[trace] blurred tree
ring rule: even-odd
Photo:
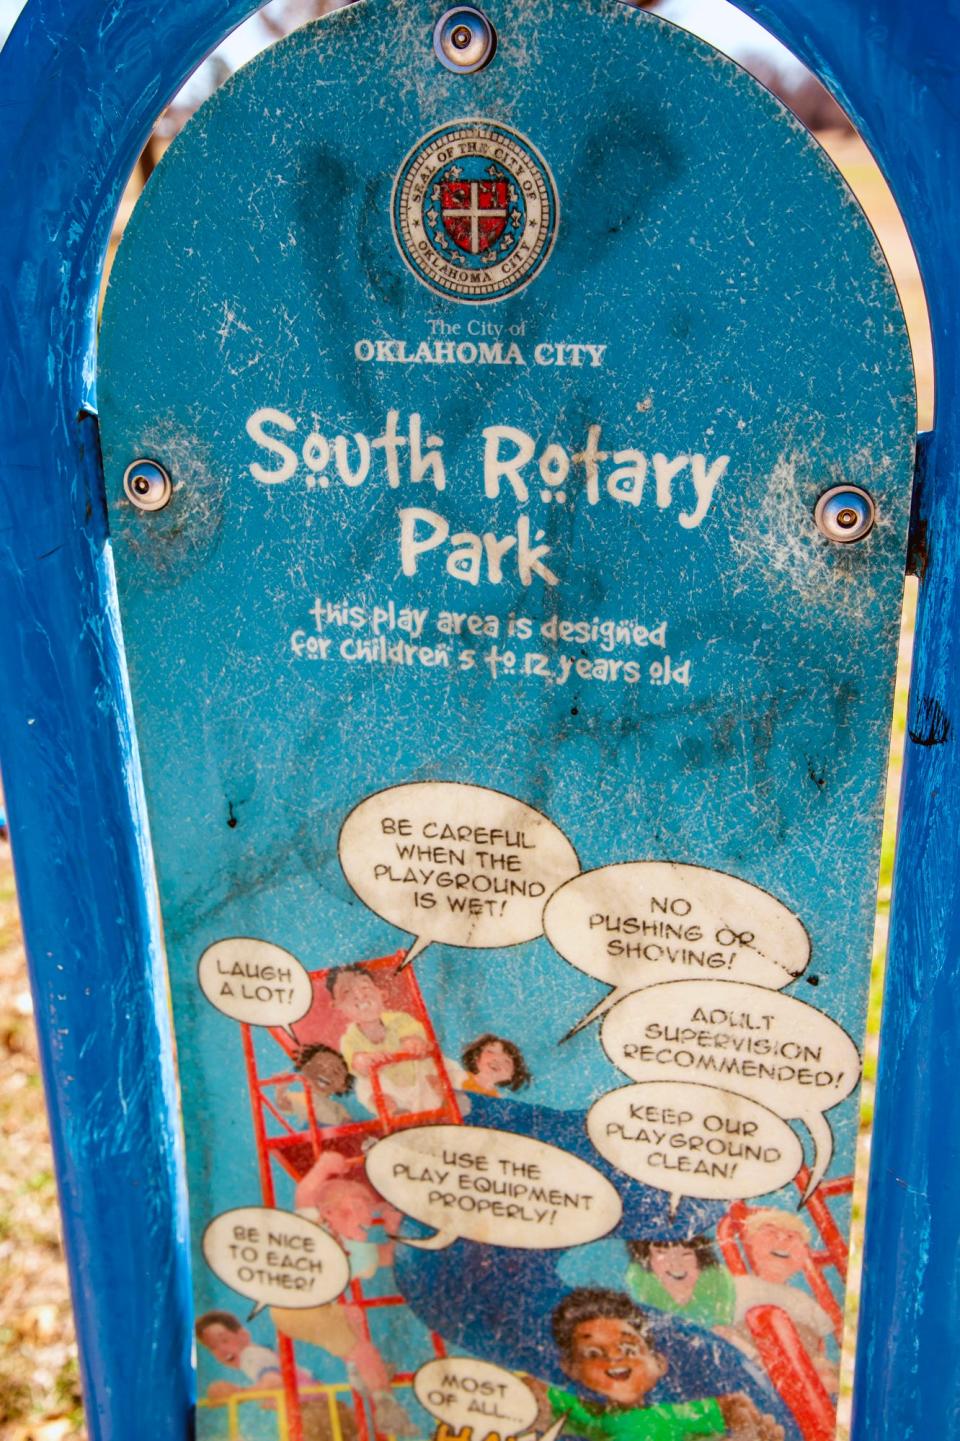
[[[254,54],[304,24],[352,2],[348,0],[272,0],[240,28],[205,61],[162,116],[141,161],[141,177],[145,183],[162,151],[209,94]],[[770,53],[738,53],[738,61],[789,106],[810,129],[851,129],[845,114],[815,77],[771,40]],[[640,8],[655,11],[665,8],[664,0],[631,0]],[[669,18],[675,23],[685,23],[684,7],[675,3],[669,7]],[[731,8],[725,0],[712,0],[711,9],[715,16]],[[696,14],[691,12],[689,26],[695,28]]]

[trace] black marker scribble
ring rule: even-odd
[[[908,731],[911,742],[926,747],[944,744],[948,740],[951,730],[951,722],[938,701],[934,698],[925,695],[918,707],[918,720],[915,726],[911,726]]]

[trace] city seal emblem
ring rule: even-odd
[[[405,262],[421,282],[438,295],[457,301],[489,303],[506,299],[532,282],[547,263],[557,232],[559,208],[555,182],[545,161],[529,140],[503,124],[477,119],[453,122],[428,133],[408,153],[397,176],[392,197],[392,222],[396,242]]]

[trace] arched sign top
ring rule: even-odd
[[[912,375],[902,316],[870,231],[830,162],[780,105],[738,67],[651,16],[612,3],[579,22],[604,36],[583,55],[585,89],[620,96],[616,120],[583,114],[576,127],[552,87],[519,86],[509,57],[510,12],[502,17],[504,44],[494,64],[477,77],[443,76],[429,54],[412,70],[403,42],[381,50],[377,10],[351,6],[272,48],[223,88],[164,161],[121,253],[104,326],[100,403],[107,418],[121,399],[125,424],[162,413],[187,445],[206,376],[214,407],[236,400],[244,414],[227,437],[202,433],[217,472],[248,472],[246,420],[261,409],[296,418],[301,450],[316,411],[332,432],[363,430],[356,411],[398,379],[425,379],[448,420],[447,453],[478,425],[468,412],[474,382],[538,386],[549,414],[551,388],[574,368],[587,426],[590,387],[623,412],[615,446],[679,453],[706,444],[759,472],[796,461],[814,489],[834,475],[876,482],[871,446],[897,437],[907,466],[912,424]],[[153,364],[128,398],[109,348],[137,347],[148,324]],[[569,37],[561,26],[537,26],[537,73],[559,73]],[[268,447],[258,466],[288,496],[310,478],[302,456],[292,477],[282,452]],[[146,315],[137,295],[163,272],[165,303],[183,296],[181,314]],[[847,416],[856,431],[856,405],[863,407],[856,459],[830,438],[832,422]],[[348,77],[378,72],[390,104]],[[281,353],[280,385],[264,385],[265,360]],[[633,522],[656,497],[652,487],[623,511]],[[500,118],[486,137],[465,106]],[[342,66],[343,88],[317,82],[329,67]],[[500,177],[479,183],[485,148]],[[133,450],[160,444],[160,437],[130,437]],[[656,392],[640,394],[647,376],[661,378]],[[686,519],[705,517],[694,493]],[[756,154],[746,160],[742,140],[749,129]],[[524,178],[538,198],[531,209],[523,195]],[[330,368],[328,331],[340,333]],[[867,341],[861,371],[855,338]]]

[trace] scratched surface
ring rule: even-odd
[[[501,40],[494,63],[475,77],[450,76],[432,56],[433,9],[366,2],[303,30],[256,60],[210,100],[158,168],[125,236],[106,301],[98,383],[111,530],[169,955],[188,1151],[197,1309],[245,1315],[250,1305],[203,1259],[201,1237],[216,1215],[260,1203],[303,1209],[303,1165],[260,1160],[239,1023],[209,1002],[197,983],[199,957],[224,938],[253,937],[284,948],[310,972],[385,956],[432,932],[411,922],[415,892],[450,910],[441,870],[466,864],[434,853],[416,858],[431,874],[407,885],[399,866],[365,884],[376,836],[337,849],[346,817],[385,788],[433,783],[433,823],[481,824],[477,792],[440,793],[445,782],[515,797],[505,830],[530,809],[565,836],[582,871],[652,861],[702,868],[675,896],[701,905],[703,875],[720,872],[760,889],[803,923],[811,954],[779,994],[806,1006],[800,1032],[816,1041],[821,1014],[857,1041],[862,1032],[915,421],[909,346],[894,290],[866,221],[821,151],[772,98],[730,62],[654,16],[579,3],[488,8]],[[451,1347],[571,1390],[548,1327],[562,1297],[591,1284],[645,1301],[668,1364],[655,1398],[671,1404],[743,1390],[792,1435],[817,1436],[816,1389],[799,1418],[771,1386],[767,1368],[715,1334],[720,1316],[669,1305],[629,1268],[625,1240],[680,1243],[716,1230],[734,1198],[728,1191],[681,1200],[600,1155],[585,1114],[633,1075],[591,1025],[559,1041],[607,992],[584,959],[592,915],[635,914],[638,894],[613,887],[590,906],[582,945],[528,932],[478,907],[471,923],[445,931],[411,966],[440,1052],[459,1063],[470,1040],[492,1034],[518,1045],[532,1078],[522,1090],[481,1095],[452,1074],[453,1104],[466,1123],[547,1142],[587,1161],[621,1195],[623,1218],[583,1245],[529,1251],[466,1235],[442,1253],[408,1251],[369,1284],[407,1300],[374,1337],[387,1362],[408,1373],[432,1356],[431,1329]],[[522,160],[556,189],[550,254],[525,286],[488,305],[437,295],[394,239],[395,181],[436,130],[480,122],[516,138],[481,200],[482,168],[438,175],[433,251],[472,274],[485,266],[468,209],[475,203],[493,247],[532,235],[507,193]],[[297,1362],[321,1385],[355,1379],[323,1326],[308,1333],[266,1310],[250,1323],[251,1343],[286,1359],[280,1336],[295,1335]],[[812,524],[817,496],[844,481],[871,491],[879,521],[862,544],[831,546]],[[666,937],[654,981],[690,980],[693,1009],[716,1010],[723,978],[696,937]],[[122,492],[125,468],[141,456],[161,461],[175,484],[167,509],[139,514]],[[852,1171],[857,1092],[847,1090],[826,1112],[834,1143],[828,1182]],[[320,1155],[339,1150],[358,1171],[365,1152],[286,1113],[269,1115],[260,1154],[291,1125]],[[354,1085],[338,1124],[374,1140],[395,1127]],[[293,1025],[298,1044],[345,1042],[318,982],[313,1012]],[[292,1069],[280,1040],[261,1024],[249,1036],[260,1080]],[[740,1195],[749,1207],[797,1211],[793,1181]],[[370,1377],[360,1376],[358,1425],[389,1432]],[[200,1347],[200,1385],[254,1382]],[[276,1414],[243,1405],[243,1435],[278,1435]],[[788,1121],[815,1163],[810,1134],[771,1089],[761,1103]],[[432,1423],[401,1386],[394,1390],[417,1435]],[[200,1410],[201,1435],[224,1433],[223,1407]],[[811,1355],[826,1378],[837,1351],[830,1334]],[[820,1063],[833,1066],[837,1035],[825,1032]],[[849,1211],[842,1193],[829,1201],[844,1233]],[[415,1004],[397,979],[390,1007]],[[761,1028],[739,991],[736,1015]],[[812,1304],[802,1275],[788,1285]]]

